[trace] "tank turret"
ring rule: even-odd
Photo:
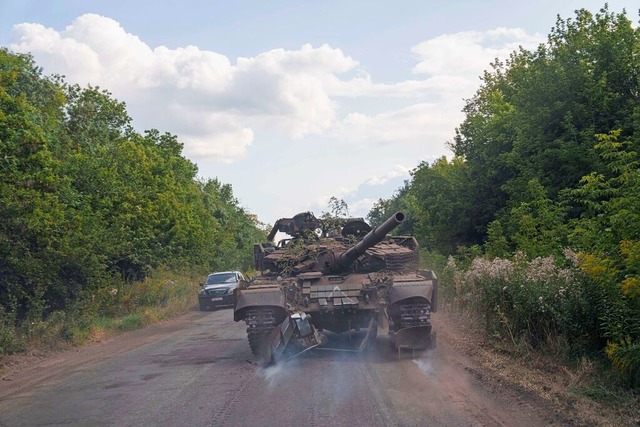
[[[335,218],[328,227],[308,212],[298,214],[292,218],[283,218],[277,221],[269,236],[275,236],[277,230],[292,234],[293,238],[279,242],[277,246],[269,242],[254,245],[254,266],[264,275],[294,276],[302,272],[317,271],[327,274],[343,274],[349,271],[381,270],[385,268],[385,259],[404,257],[397,262],[401,264],[410,261],[417,261],[417,242],[411,237],[406,237],[388,247],[380,248],[377,253],[378,260],[360,258],[369,250],[387,239],[389,233],[404,221],[405,215],[401,212],[396,212],[381,225],[373,229],[360,218],[337,219],[342,223],[342,232],[335,233]],[[355,261],[360,259],[359,264],[354,266]],[[353,243],[354,238],[357,242]]]
[[[397,212],[378,227],[377,227],[372,230],[359,242],[338,256],[336,261],[338,265],[343,268],[348,268],[355,260],[361,256],[370,248],[378,244],[395,228],[404,221],[404,214],[400,212]]]

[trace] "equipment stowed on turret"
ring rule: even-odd
[[[327,340],[322,331],[339,333],[364,330],[363,338],[350,351],[362,351],[376,339],[378,327],[388,329],[391,340],[399,351],[404,348],[416,350],[435,348],[435,334],[432,330],[430,316],[437,308],[437,278],[432,271],[418,269],[418,244],[412,236],[388,236],[387,234],[404,221],[405,215],[399,211],[374,230],[361,218],[342,219],[341,224],[341,235],[330,237],[335,230],[329,228],[308,211],[276,222],[268,237],[271,242],[254,245],[254,265],[260,274],[248,282],[241,283],[235,291],[234,321],[246,321],[249,344],[254,355],[261,356],[266,364],[316,347],[327,348]],[[278,231],[288,233],[293,238],[274,245],[272,241]]]

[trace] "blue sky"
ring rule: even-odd
[[[463,118],[461,109],[480,84],[479,77],[495,57],[505,57],[520,44],[529,49],[544,41],[558,14],[564,18],[574,17],[574,9],[599,10],[605,2],[585,1],[402,1],[191,1],[183,2],[55,0],[0,0],[0,44],[16,52],[30,52],[46,74],[65,74],[67,82],[96,85],[111,91],[118,100],[124,101],[138,131],[154,128],[176,134],[185,147],[184,155],[197,163],[201,177],[214,177],[231,184],[240,203],[266,224],[307,209],[321,214],[331,196],[342,198],[349,204],[351,215],[365,216],[375,200],[390,197],[418,164],[451,154],[446,147]],[[638,22],[637,4],[627,0],[608,2],[610,11],[621,12],[624,7],[633,21]]]

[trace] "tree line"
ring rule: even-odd
[[[443,157],[431,163],[423,162],[412,171],[411,179],[390,198],[379,200],[369,214],[369,220],[376,225],[395,210],[403,210],[411,220],[401,225],[401,232],[415,234],[424,249],[459,258],[508,259],[523,255],[529,260],[553,257],[560,268],[570,262],[563,256],[569,250],[576,254],[581,275],[581,308],[575,307],[573,323],[580,326],[564,333],[572,351],[597,351],[607,354],[612,362],[636,384],[640,386],[640,156],[640,30],[624,13],[612,13],[606,6],[596,14],[580,9],[569,19],[558,18],[545,43],[531,52],[521,48],[504,61],[496,60],[483,75],[481,86],[464,106],[465,117],[449,145],[453,154],[450,158]],[[495,315],[507,305],[514,309],[513,295],[503,295],[511,289],[505,285],[491,291],[501,294],[487,310]],[[538,303],[532,300],[529,312],[539,310]],[[515,333],[526,333],[526,327],[516,327]]]
[[[0,51],[0,219],[0,327],[15,327],[28,320],[42,320],[52,313],[81,306],[95,297],[97,291],[140,282],[160,268],[204,274],[215,269],[250,269],[253,242],[262,240],[264,233],[256,218],[242,207],[233,195],[232,187],[217,180],[198,178],[196,165],[182,155],[183,146],[174,135],[153,129],[140,134],[133,129],[125,104],[97,86],[84,88],[66,83],[61,76],[45,76],[30,55],[12,53],[3,47]]]

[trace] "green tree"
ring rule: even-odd
[[[58,194],[65,191],[67,183],[58,173],[58,162],[52,153],[51,146],[55,145],[64,99],[63,93],[52,80],[43,78],[40,70],[29,55],[13,55],[5,49],[0,49],[0,215],[3,219],[0,226],[0,304],[12,308],[19,318],[26,316],[31,308],[28,301],[46,294],[55,295],[60,293],[63,284],[56,278],[56,274],[63,266],[62,255],[71,244],[65,229],[71,225],[65,223],[64,206]],[[37,312],[48,310],[47,304],[37,304]]]
[[[265,241],[266,235],[260,227],[256,217],[250,214],[243,208],[239,204],[233,195],[232,186],[228,184],[223,184],[216,179],[210,179],[200,183],[205,199],[205,206],[212,216],[213,221],[208,244],[208,264],[211,270],[222,269],[250,269],[253,263],[253,243]]]
[[[466,164],[461,157],[457,157],[450,161],[443,157],[431,164],[424,162],[413,171],[410,194],[414,197],[416,207],[417,225],[415,234],[422,246],[430,250],[437,250],[446,254],[454,253],[458,246],[478,244],[479,233],[474,229],[474,200],[469,191],[469,171]]]
[[[511,209],[509,220],[510,234],[517,249],[533,258],[553,255],[562,259],[563,250],[568,244],[568,229],[565,221],[566,209],[548,198],[546,189],[534,178],[528,184],[526,194],[529,200],[523,201],[516,207]]]
[[[390,199],[379,199],[373,206],[367,216],[369,223],[373,226],[378,226],[388,219],[396,212],[401,212],[405,214],[405,219],[393,232],[398,235],[412,235],[415,233],[419,215],[418,208],[419,210],[418,202],[415,195],[411,191],[411,185],[409,181],[405,181],[403,186],[398,189]]]
[[[584,9],[577,11],[574,19],[558,19],[546,43],[534,51],[518,50],[507,61],[492,63],[492,70],[484,73],[482,86],[465,107],[466,118],[459,128],[452,149],[466,161],[470,182],[469,193],[474,205],[472,228],[484,235],[488,224],[497,218],[505,225],[512,209],[531,198],[529,183],[534,178],[547,190],[547,198],[557,202],[565,190],[575,188],[583,176],[591,172],[604,173],[604,164],[593,148],[594,135],[618,128],[627,136],[633,133],[638,94],[638,31],[624,14],[610,13],[606,6],[595,15]],[[581,206],[569,206],[569,217],[579,215]]]
[[[182,145],[174,135],[153,130],[140,134],[133,130],[124,104],[114,99],[108,91],[93,87],[68,86],[60,76],[44,77],[29,55],[17,55],[0,48],[0,216],[0,321],[1,325],[20,324],[26,319],[40,320],[55,311],[84,307],[105,287],[117,282],[122,285],[143,279],[157,268],[205,272],[219,268],[248,269],[251,265],[251,244],[263,239],[261,225],[237,203],[230,185],[213,180],[204,183],[196,178],[197,167],[182,155]]]
[[[494,220],[487,226],[487,238],[483,247],[485,255],[491,259],[508,257],[512,253],[512,249],[503,227],[499,220]]]

